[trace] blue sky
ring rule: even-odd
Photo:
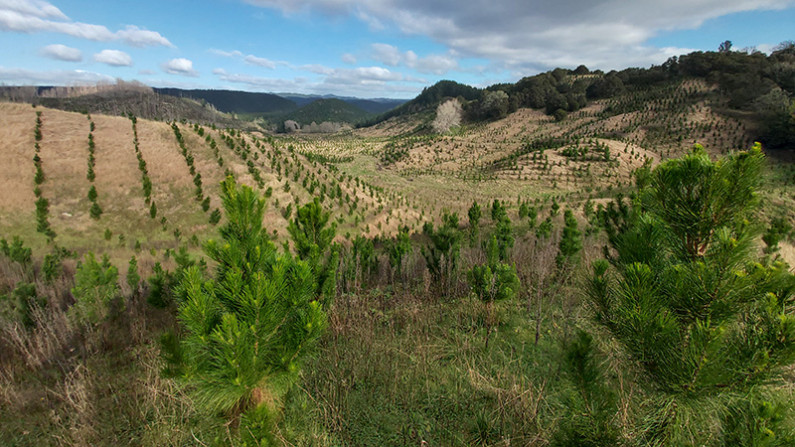
[[[559,66],[571,68],[581,65],[606,70],[663,63],[670,56],[697,50],[714,50],[723,40],[732,40],[735,49],[753,47],[766,52],[782,41],[795,39],[795,0],[467,0],[215,0],[158,0],[114,1],[46,0],[0,0],[0,84],[70,85],[123,80],[158,86],[379,97],[410,98],[440,79],[451,79],[477,86],[511,81]]]

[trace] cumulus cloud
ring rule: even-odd
[[[0,66],[0,82],[15,85],[94,85],[101,82],[113,82],[114,78],[103,74],[80,70],[61,70],[41,71],[31,70],[20,68],[8,68]]]
[[[165,72],[170,74],[194,77],[198,77],[198,73],[193,69],[193,61],[183,58],[176,58],[168,61],[162,64],[161,67]]]
[[[94,61],[117,67],[124,66],[132,66],[132,59],[127,53],[117,50],[105,49],[98,53],[94,54]]]
[[[170,41],[155,31],[150,31],[131,25],[122,30],[112,32],[106,26],[73,21],[56,7],[47,2],[39,0],[26,1],[20,0],[0,0],[0,30],[11,32],[31,33],[40,32],[54,32],[89,40],[104,42],[118,40],[132,46],[141,47],[159,45],[173,47]]]
[[[39,53],[46,57],[59,60],[71,62],[78,62],[82,61],[82,54],[79,49],[73,48],[60,44],[54,44],[43,47]]]
[[[422,58],[412,51],[401,52],[398,48],[392,45],[381,43],[376,43],[371,45],[371,52],[374,59],[390,67],[404,66],[411,68],[421,73],[428,74],[442,75],[451,70],[458,69],[459,65],[457,59],[451,55],[440,55],[436,54],[427,56]]]
[[[532,1],[500,0],[441,0],[430,2],[423,0],[375,0],[364,2],[353,0],[244,0],[251,4],[292,13],[311,10],[325,14],[354,16],[369,24],[376,22],[393,25],[405,33],[428,36],[464,57],[484,58],[508,68],[528,68],[545,69],[556,66],[571,66],[583,63],[589,66],[607,68],[663,62],[667,51],[649,46],[646,42],[661,31],[697,28],[706,20],[742,11],[780,9],[792,5],[794,0],[638,0],[630,2],[623,0],[546,0]],[[422,69],[433,73],[444,69],[444,60],[437,58]],[[385,62],[404,58],[405,54],[390,55],[387,51],[384,55]]]

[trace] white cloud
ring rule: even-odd
[[[243,57],[243,53],[239,51],[236,50],[232,51],[227,51],[216,49],[211,49],[207,51],[213,54],[224,57],[234,57],[241,58]]]
[[[115,34],[117,38],[134,47],[159,46],[173,47],[170,41],[157,32],[143,29],[133,25],[129,25],[123,30],[117,31]]]
[[[440,0],[429,2],[422,0],[374,0],[366,2],[355,0],[244,0],[250,4],[280,10],[287,14],[310,10],[330,15],[345,15],[355,17],[370,25],[374,23],[393,25],[405,33],[427,36],[463,57],[485,58],[508,69],[546,69],[556,66],[574,66],[583,63],[593,68],[618,68],[629,65],[645,65],[664,62],[667,52],[649,45],[647,40],[663,31],[697,28],[707,20],[738,12],[781,9],[795,4],[794,0],[637,0],[630,2],[623,0],[549,0],[527,1],[505,0]],[[448,54],[422,61],[419,57],[415,63],[416,69],[436,74],[451,69],[454,58]],[[383,64],[406,64],[406,53],[380,47]]]
[[[41,18],[50,18],[68,20],[68,17],[56,7],[44,1],[38,0],[0,0],[0,10],[7,10],[16,12],[24,15],[28,15]]]
[[[193,61],[183,58],[175,58],[163,63],[161,67],[165,72],[170,74],[194,77],[198,77],[198,73],[193,69]]]
[[[398,48],[392,45],[380,43],[373,43],[371,46],[374,59],[389,66],[395,67],[399,65],[404,56]]]
[[[388,66],[394,67],[405,66],[424,74],[428,74],[443,75],[449,71],[458,69],[459,65],[458,61],[452,54],[444,55],[433,54],[422,58],[412,51],[401,52],[398,48],[392,45],[381,43],[376,43],[371,45],[371,54],[374,59]]]
[[[357,57],[350,53],[346,53],[341,56],[342,63],[343,62],[347,64],[353,65],[357,63]]]
[[[42,48],[40,52],[43,56],[54,59],[71,62],[78,62],[82,61],[82,54],[79,49],[73,48],[60,44],[52,44]]]
[[[362,67],[350,69],[331,68],[319,65],[308,65],[299,68],[319,76],[310,78],[300,76],[290,79],[263,77],[242,74],[230,73],[221,68],[217,68],[212,71],[221,81],[232,84],[241,84],[251,89],[256,90],[274,92],[288,92],[312,94],[325,94],[332,90],[336,94],[362,97],[389,96],[405,98],[416,95],[421,89],[420,84],[425,84],[427,80],[404,76],[382,67]]]
[[[132,60],[129,54],[118,50],[113,50],[105,49],[98,53],[94,54],[94,60],[98,62],[117,67],[122,66],[132,66]]]
[[[160,45],[173,47],[170,41],[155,31],[144,30],[132,25],[127,26],[124,30],[113,32],[103,25],[90,24],[72,21],[56,7],[49,3],[39,0],[28,1],[16,0],[0,0],[0,31],[29,33],[42,32],[51,32],[60,33],[79,38],[96,41],[108,41],[119,40],[129,45],[139,47]]]
[[[276,63],[268,59],[259,57],[252,55],[248,55],[243,58],[244,62],[248,63],[248,64],[262,67],[272,69],[276,68]]]
[[[275,69],[277,65],[290,66],[289,63],[281,61],[275,61],[250,54],[246,55],[239,50],[228,51],[216,49],[211,49],[207,51],[214,55],[242,60],[245,64],[271,69]]]
[[[0,82],[15,85],[93,85],[102,82],[114,82],[114,78],[103,74],[80,70],[62,70],[38,71],[19,68],[7,68],[0,66]]]

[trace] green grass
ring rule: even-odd
[[[530,444],[535,439],[546,439],[555,426],[558,395],[566,385],[560,374],[560,343],[564,317],[559,311],[545,320],[544,334],[538,346],[534,345],[534,327],[521,301],[498,304],[497,310],[499,325],[486,348],[485,315],[483,304],[470,296],[450,301],[425,301],[427,297],[396,294],[377,290],[366,296],[346,296],[339,298],[332,313],[332,325],[317,355],[305,365],[301,389],[292,393],[285,412],[286,425],[296,425],[296,441],[302,445],[314,436],[331,436],[335,445],[419,445],[423,440],[430,445],[491,445],[501,441],[516,445]]]

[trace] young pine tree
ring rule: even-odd
[[[494,302],[509,299],[514,297],[520,286],[515,267],[502,262],[499,253],[499,244],[496,237],[492,236],[486,247],[488,263],[474,266],[467,272],[467,279],[470,287],[477,297],[486,305],[486,320],[487,326],[486,347],[488,347],[488,342],[492,331],[493,319],[492,307]]]
[[[78,324],[96,324],[108,317],[112,308],[112,302],[119,297],[118,290],[118,271],[116,267],[110,264],[108,257],[104,256],[101,262],[97,261],[93,253],[89,252],[84,258],[83,262],[78,263],[75,274],[75,284],[71,291],[76,303],[69,310],[70,315]]]
[[[221,197],[228,222],[219,229],[223,241],[207,241],[204,252],[217,263],[214,278],[204,278],[198,267],[188,267],[176,294],[182,296],[178,309],[179,318],[184,328],[183,340],[164,343],[172,365],[170,371],[191,386],[196,403],[207,410],[222,413],[240,421],[239,432],[249,443],[262,444],[271,438],[270,427],[280,408],[280,401],[297,378],[302,357],[317,341],[325,327],[326,317],[316,295],[316,279],[309,264],[286,254],[280,256],[262,225],[265,201],[247,186],[238,187],[231,177],[222,183]]]
[[[411,240],[408,226],[404,226],[399,229],[399,232],[396,237],[385,242],[385,249],[388,255],[393,274],[402,275],[402,268],[403,260],[411,253],[412,249]]]
[[[297,209],[296,216],[288,225],[288,230],[294,245],[294,249],[299,259],[308,262],[318,281],[318,292],[326,298],[333,297],[336,291],[336,271],[339,258],[339,249],[332,242],[336,232],[336,224],[329,225],[330,213],[323,210],[317,197],[315,200]]]
[[[670,160],[638,176],[639,192],[631,207],[604,215],[612,250],[608,261],[596,261],[587,292],[597,322],[617,341],[641,373],[641,384],[649,396],[640,430],[645,445],[793,445],[792,432],[781,427],[783,397],[775,385],[784,369],[795,361],[795,316],[792,311],[795,281],[784,263],[756,263],[755,253],[759,232],[751,225],[759,202],[756,195],[764,159],[758,144],[750,151],[736,153],[714,162],[700,147],[681,159]]]
[[[431,244],[426,247],[421,247],[421,251],[430,272],[432,279],[440,286],[444,283],[448,283],[454,273],[455,273],[460,250],[460,242],[462,235],[458,228],[458,217],[457,213],[444,213],[442,220],[443,224],[438,229],[434,229],[433,223],[428,222],[424,225],[423,230],[424,234],[429,237]]]
[[[469,225],[469,234],[470,246],[474,247],[477,241],[479,233],[479,223],[482,213],[480,206],[475,200],[468,211]]]

